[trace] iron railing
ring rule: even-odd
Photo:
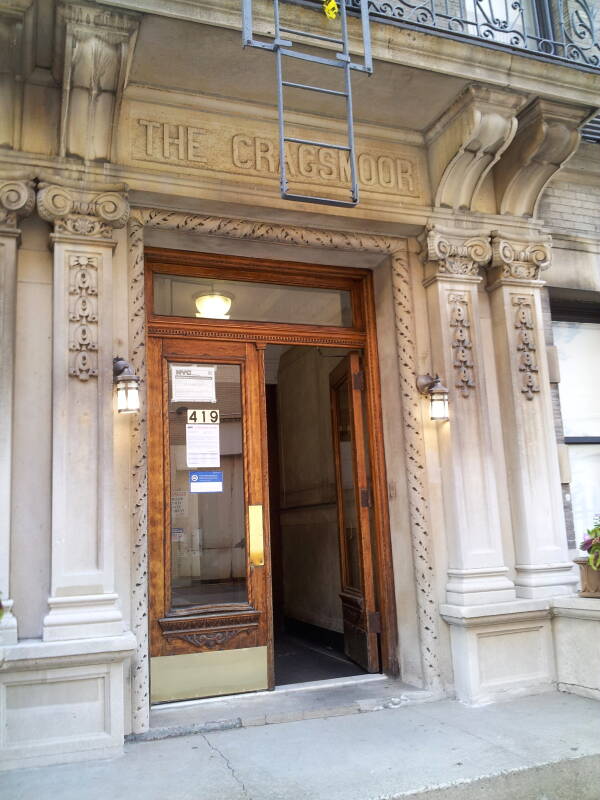
[[[411,28],[429,31],[446,37],[475,40],[480,44],[504,50],[515,50],[547,60],[564,62],[584,70],[600,70],[600,0],[369,0],[370,18]],[[345,0],[350,12],[360,9],[360,0]]]

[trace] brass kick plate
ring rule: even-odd
[[[254,566],[264,566],[264,547],[263,524],[263,505],[249,505],[248,509],[249,521],[250,563]]]

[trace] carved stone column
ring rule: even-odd
[[[38,210],[41,217],[55,224],[51,237],[54,255],[53,306],[53,457],[51,591],[43,635],[45,641],[114,635],[123,632],[122,616],[114,586],[115,573],[111,511],[113,395],[112,388],[113,329],[112,320],[112,256],[115,245],[111,229],[125,225],[130,211],[121,186],[105,187],[99,192],[42,184],[38,196]]]
[[[492,235],[493,258],[488,273],[488,289],[491,299],[494,345],[496,358],[513,532],[516,556],[516,582],[518,596],[525,598],[543,598],[572,592],[577,579],[569,562],[562,501],[557,448],[555,439],[540,293],[543,282],[539,280],[540,272],[550,265],[551,251],[549,239],[540,237],[533,241],[506,237],[496,230]]]
[[[491,259],[490,241],[485,232],[445,231],[433,226],[427,236],[427,261],[425,269],[430,328],[432,340],[432,366],[449,388],[450,422],[440,424],[438,435],[441,462],[445,513],[448,529],[448,570],[447,601],[449,605],[470,606],[508,601],[515,598],[514,585],[508,577],[503,555],[496,481],[492,452],[486,384],[483,366],[478,287],[482,280],[478,270]]]
[[[5,612],[0,622],[0,645],[14,644],[17,640],[17,621],[12,611],[13,603],[10,596],[11,478],[12,442],[12,427],[16,306],[17,268],[17,249],[20,232],[17,226],[17,216],[29,214],[34,207],[35,196],[32,184],[29,180],[9,180],[0,176],[0,387],[0,470],[0,543],[0,598]]]

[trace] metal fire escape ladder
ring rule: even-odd
[[[333,206],[350,207],[356,206],[359,200],[354,134],[351,81],[351,70],[372,74],[372,63],[368,9],[368,0],[360,0],[360,10],[363,45],[363,64],[352,61],[349,48],[345,0],[339,0],[341,31],[340,37],[331,37],[283,26],[280,21],[280,0],[274,0],[274,37],[272,43],[254,39],[252,13],[252,0],[243,0],[243,45],[269,50],[275,52],[278,109],[280,170],[280,185],[281,197],[285,199]],[[348,152],[349,163],[351,199],[347,201],[289,192],[285,153],[287,143],[294,143],[332,150]],[[342,145],[286,136],[285,128],[284,87],[345,98],[347,131],[346,144]],[[317,86],[284,80],[283,73],[283,58],[304,60],[328,68],[342,69],[344,73],[344,92]],[[315,47],[324,42],[341,48],[333,58],[317,56],[311,53],[294,49],[294,41],[281,38],[281,34],[287,34],[307,40]]]

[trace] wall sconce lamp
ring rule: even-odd
[[[437,373],[433,378],[430,374],[418,376],[416,382],[417,388],[420,393],[430,398],[430,416],[431,420],[449,420],[448,407],[448,390],[442,383]]]
[[[134,374],[129,363],[118,355],[113,360],[113,380],[116,387],[117,405],[117,409],[119,413],[134,413],[140,410],[139,390],[138,386],[140,378]]]

